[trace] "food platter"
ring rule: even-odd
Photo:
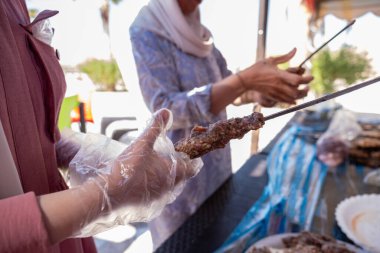
[[[267,237],[258,241],[247,250],[246,253],[247,253],[251,252],[254,247],[258,248],[267,247],[282,250],[280,249],[285,249],[285,245],[284,245],[282,240],[287,237],[293,236],[297,236],[299,234],[297,233],[284,233],[282,234],[278,234]],[[350,250],[356,253],[366,253],[366,252],[357,247],[354,246],[348,243],[343,242],[341,241],[337,241],[342,244],[343,244]]]
[[[351,240],[365,249],[372,253],[380,253],[380,194],[367,194],[365,195],[360,195],[348,198],[344,200],[337,206],[335,214],[337,222],[342,230]]]

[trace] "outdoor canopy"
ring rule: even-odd
[[[331,14],[341,19],[351,20],[359,17],[371,11],[375,15],[380,16],[380,0],[303,0],[304,4],[308,10],[312,15],[314,20],[317,21],[323,19],[324,16]]]

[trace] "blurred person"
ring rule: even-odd
[[[194,162],[174,151],[174,147],[165,134],[172,121],[171,111],[164,109],[154,114],[152,121],[140,137],[128,147],[97,134],[60,133],[57,127],[57,118],[66,87],[64,76],[56,52],[47,42],[44,37],[45,28],[39,30],[34,28],[41,27],[48,18],[56,15],[58,11],[43,11],[31,23],[25,0],[2,0],[0,4],[0,156],[0,211],[1,215],[0,252],[95,253],[96,249],[91,235],[127,222],[147,221],[158,215],[166,204],[172,201],[181,190],[186,180],[196,174],[201,165],[200,160]],[[62,166],[69,166],[71,181],[73,187],[69,189],[58,170]]]
[[[157,111],[161,108],[167,108],[172,111],[175,119],[172,130],[168,134],[174,143],[189,135],[194,125],[201,125],[206,126],[217,121],[226,119],[226,107],[246,91],[255,91],[255,100],[264,106],[272,106],[279,101],[294,104],[297,100],[307,95],[308,89],[307,85],[313,78],[307,75],[303,75],[304,69],[291,68],[287,70],[280,70],[277,65],[288,61],[297,53],[295,48],[288,53],[277,57],[270,57],[258,62],[235,74],[228,70],[226,62],[220,51],[215,47],[211,33],[200,21],[199,5],[202,0],[151,0],[148,4],[142,8],[129,29],[133,52],[139,79],[140,88],[146,104],[151,112]],[[182,193],[175,202],[167,206],[161,215],[149,224],[155,249],[174,232],[231,174],[231,159],[230,148],[228,144],[224,149],[219,149],[211,152],[202,157],[205,166],[198,175],[190,180]]]

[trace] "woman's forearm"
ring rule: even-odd
[[[70,189],[54,193],[43,195],[38,197],[38,201],[41,209],[46,229],[48,233],[51,244],[57,243],[69,237],[100,215],[100,207],[101,203],[100,199],[102,194],[99,188],[95,184],[89,183],[79,187]]]
[[[211,95],[211,103],[210,110],[213,114],[217,114],[227,106],[232,103],[235,99],[244,93],[245,89],[244,84],[240,81],[243,81],[235,74],[230,76],[216,83],[212,86]]]

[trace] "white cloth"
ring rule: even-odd
[[[141,27],[151,31],[164,37],[176,44],[182,51],[200,57],[205,57],[209,55],[213,46],[213,39],[210,31],[200,23],[200,12],[198,8],[192,13],[187,16],[184,16],[178,4],[177,0],[151,0],[147,5],[143,7],[132,25],[137,27]]]

